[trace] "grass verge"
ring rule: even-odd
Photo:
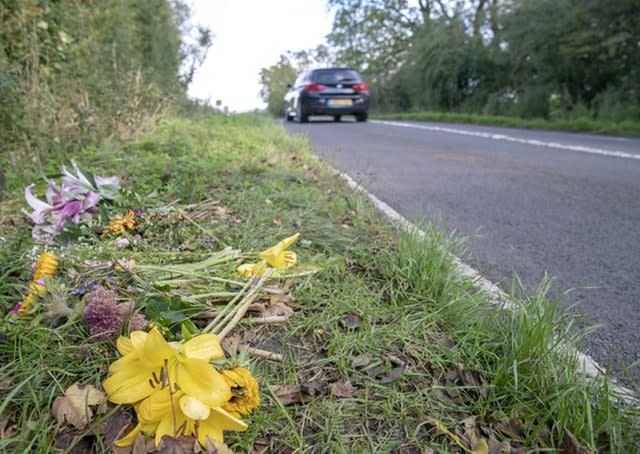
[[[577,359],[562,345],[579,342],[569,334],[570,321],[545,295],[545,285],[532,294],[512,294],[516,310],[492,309],[487,296],[475,291],[471,280],[459,276],[451,255],[463,255],[463,244],[432,226],[421,226],[427,235],[397,230],[379,215],[364,196],[345,189],[341,179],[312,157],[309,146],[260,116],[174,118],[140,142],[88,150],[74,158],[100,175],[117,174],[130,192],[127,203],[147,213],[127,243],[100,233],[98,221],[63,245],[48,248],[60,256],[60,273],[31,317],[4,316],[0,322],[0,450],[7,452],[57,453],[56,446],[67,452],[109,452],[116,436],[112,416],[131,413],[126,406],[95,417],[82,431],[52,417],[53,402],[73,383],[91,384],[99,389],[116,354],[114,338],[96,341],[79,315],[86,300],[77,291],[91,283],[110,287],[173,337],[180,338],[180,324],[187,319],[199,327],[226,294],[235,292],[241,283],[233,271],[242,259],[297,231],[302,235],[296,249],[300,263],[320,267],[319,274],[291,273],[272,278],[253,311],[265,314],[277,307],[288,316],[276,323],[264,323],[247,316],[233,331],[225,348],[252,347],[249,365],[261,385],[262,406],[248,418],[247,433],[225,433],[225,441],[237,452],[415,453],[442,452],[632,452],[639,449],[640,421],[638,409],[617,401],[606,378],[588,381],[579,376]],[[24,295],[31,277],[31,264],[43,247],[33,245],[30,228],[20,213],[23,187],[32,182],[33,168],[17,168],[8,184],[9,196],[0,207],[0,261],[2,312],[7,313]],[[199,261],[228,246],[242,251],[238,257],[215,266],[215,273],[226,281],[198,280],[176,290],[143,274],[128,274],[116,269],[120,259],[159,268],[169,263]],[[59,152],[41,166],[42,173],[51,175],[71,157]],[[271,360],[257,353],[270,352]]]
[[[433,112],[403,112],[405,113],[383,114],[371,115],[371,118],[386,120],[425,121],[461,123],[495,126],[514,127],[519,128],[579,132],[584,132],[613,135],[632,136],[636,137],[640,136],[640,127],[637,122],[631,120],[618,122],[593,120],[588,118],[581,118],[570,120],[558,119],[554,120],[538,119],[525,119],[510,117],[473,114],[445,113]]]

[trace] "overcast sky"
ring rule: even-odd
[[[324,38],[331,30],[331,20],[324,0],[191,0],[194,22],[209,26],[214,35],[206,60],[195,76],[188,93],[190,97],[200,99],[220,100],[232,111],[240,112],[266,107],[259,97],[259,73],[261,69],[277,63],[280,55],[289,50],[307,50],[324,42]]]

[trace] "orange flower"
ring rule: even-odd
[[[134,229],[137,225],[134,212],[132,210],[128,210],[127,214],[125,216],[117,215],[109,224],[105,230],[110,233],[115,235],[119,235],[123,234],[128,230]]]
[[[259,384],[248,369],[240,367],[223,370],[221,374],[231,389],[232,396],[230,400],[222,406],[224,410],[237,417],[250,414],[253,410],[260,405]]]

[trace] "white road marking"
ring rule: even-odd
[[[499,140],[557,149],[567,150],[618,158],[640,160],[640,154],[636,154],[615,150],[608,150],[577,145],[571,145],[554,142],[547,142],[530,139],[524,139],[512,136],[501,134],[488,133],[477,131],[470,131],[454,128],[406,123],[376,120],[371,120],[372,123],[384,124],[392,126],[419,129],[440,132],[452,133],[454,134],[478,137],[495,140]]]

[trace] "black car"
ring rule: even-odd
[[[331,115],[335,121],[339,121],[343,115],[354,115],[357,121],[362,122],[366,121],[368,116],[369,96],[369,88],[357,71],[350,68],[337,67],[308,70],[301,73],[293,84],[288,84],[289,90],[285,96],[285,117],[287,121],[294,119],[302,123],[307,122],[312,115]]]

